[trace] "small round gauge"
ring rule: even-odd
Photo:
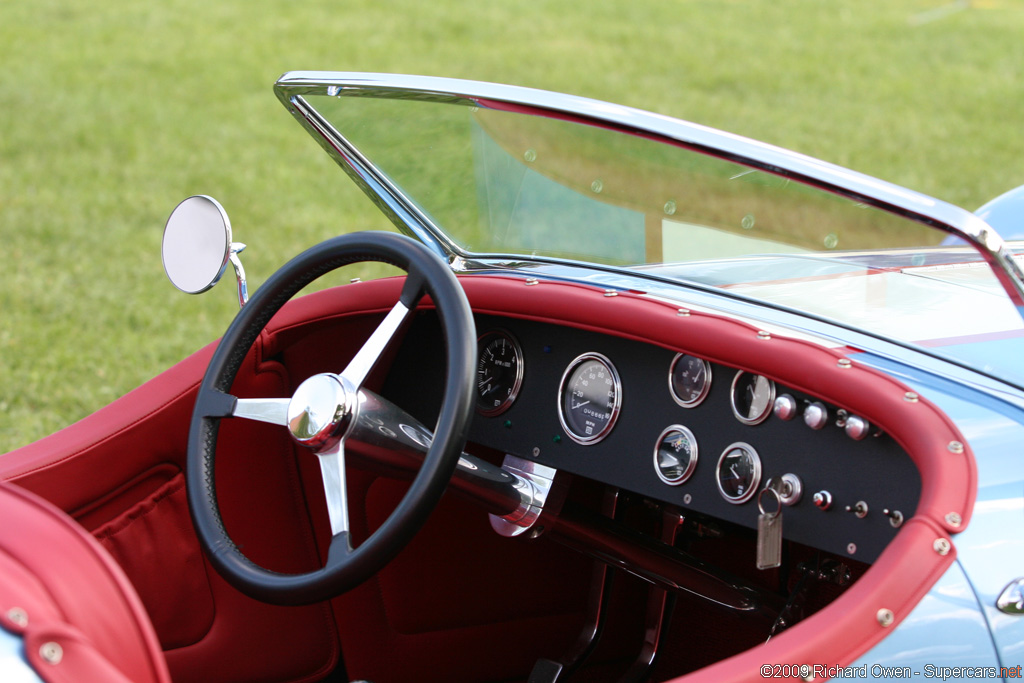
[[[585,353],[573,360],[563,374],[559,392],[558,413],[562,426],[573,441],[584,445],[596,443],[606,437],[614,427],[621,407],[622,395],[621,383],[616,369],[608,358],[598,353]]]
[[[707,396],[711,386],[712,373],[710,364],[706,361],[687,354],[680,353],[675,356],[670,367],[669,378],[669,387],[673,398],[680,406],[691,408],[700,404]]]
[[[761,462],[757,453],[749,444],[738,442],[727,447],[719,458],[716,473],[716,482],[720,493],[729,502],[735,504],[741,504],[751,499],[759,487],[761,476]]]
[[[745,424],[754,425],[761,423],[771,414],[775,396],[775,387],[772,381],[760,375],[740,370],[736,375],[732,383],[730,400],[734,414],[738,420]]]
[[[665,483],[671,485],[680,485],[689,479],[693,473],[697,464],[698,456],[698,444],[692,432],[683,425],[672,425],[663,431],[659,437],[654,452],[654,464],[657,475]]]
[[[476,391],[476,408],[479,413],[486,416],[493,416],[503,413],[513,404],[521,387],[524,369],[523,354],[518,342],[509,333],[502,330],[495,330],[483,334],[478,341],[478,355]]]

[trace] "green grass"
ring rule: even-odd
[[[178,295],[164,279],[158,253],[163,221],[180,199],[195,192],[217,196],[231,213],[236,238],[251,245],[244,256],[253,289],[290,256],[328,236],[355,229],[386,227],[371,206],[275,100],[270,87],[280,73],[293,69],[392,71],[491,80],[562,91],[641,107],[751,136],[855,168],[972,209],[992,197],[1024,182],[1024,68],[1019,36],[1024,35],[1024,6],[1017,2],[990,0],[924,23],[945,0],[867,0],[843,4],[819,0],[693,0],[569,3],[547,0],[459,3],[448,0],[207,2],[188,0],[146,3],[109,0],[101,5],[40,0],[0,6],[0,453],[82,418],[219,335],[233,316],[233,294],[227,286],[199,298]]]

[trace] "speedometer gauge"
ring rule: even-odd
[[[524,367],[522,350],[514,337],[502,330],[494,330],[481,336],[478,342],[478,357],[476,387],[476,406],[479,413],[486,416],[494,416],[505,412],[516,399],[522,382]]]
[[[606,437],[614,427],[621,407],[622,393],[620,379],[614,366],[608,358],[598,353],[585,353],[573,360],[563,374],[559,392],[558,412],[561,425],[572,440],[583,445],[596,443]]]

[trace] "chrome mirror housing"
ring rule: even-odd
[[[248,298],[245,273],[237,254],[245,248],[244,244],[231,242],[231,222],[221,204],[209,196],[197,195],[188,198],[179,203],[168,218],[163,234],[161,255],[165,272],[173,285],[181,291],[191,294],[202,293],[213,287],[221,278],[229,262],[233,264],[238,282],[239,307],[244,305]]]

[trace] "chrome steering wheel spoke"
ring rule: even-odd
[[[291,399],[285,398],[252,398],[248,399],[238,398],[230,416],[258,421],[281,426],[288,426],[287,412]]]
[[[363,383],[409,314],[411,309],[399,300],[351,360],[340,376],[351,386],[357,390],[362,387]]]
[[[351,545],[348,539],[348,533],[350,529],[347,498],[346,469],[344,449],[344,441],[340,439],[335,446],[323,452],[317,453],[320,465],[332,536],[336,539],[344,535],[347,551],[351,551]]]

